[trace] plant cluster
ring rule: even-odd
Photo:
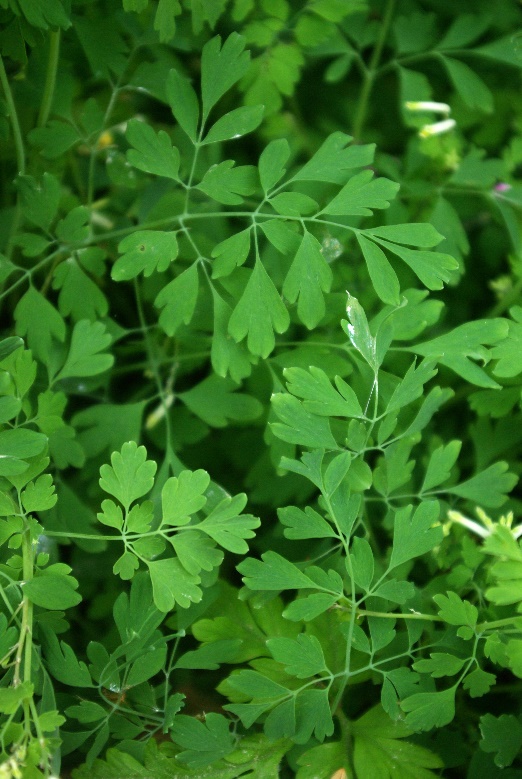
[[[3,312],[0,352],[0,777],[268,779],[522,778],[522,524],[517,486],[522,445],[522,186],[521,9],[514,3],[418,0],[0,0],[0,277]]]

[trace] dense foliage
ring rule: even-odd
[[[521,8],[512,0],[153,0],[0,0],[0,274],[3,314],[0,347],[0,777],[267,779],[398,779],[522,777],[522,503],[517,489],[522,445],[522,184]]]

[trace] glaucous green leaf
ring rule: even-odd
[[[400,304],[400,286],[399,281],[395,272],[383,251],[373,242],[364,237],[363,233],[357,233],[357,239],[365,260],[372,284],[379,298],[385,303],[396,306]]]
[[[231,111],[224,115],[214,123],[202,141],[202,145],[211,144],[238,138],[256,130],[263,118],[264,106],[259,105],[255,106],[242,106]]]
[[[207,119],[209,112],[218,101],[237,81],[242,78],[248,69],[251,54],[245,50],[245,39],[234,31],[228,37],[221,46],[221,37],[217,36],[208,41],[203,48],[201,60],[201,70],[202,74],[201,81],[203,112],[203,122]]]
[[[25,596],[35,604],[44,608],[51,610],[62,610],[78,605],[82,599],[80,594],[75,591],[79,583],[71,577],[62,575],[52,574],[44,574],[33,578],[23,584],[23,592]]]
[[[309,181],[320,181],[340,184],[346,182],[346,171],[369,165],[374,161],[375,144],[347,146],[353,138],[341,132],[335,132],[328,136],[321,146],[311,159],[292,177],[292,181],[304,180]]]
[[[272,189],[283,176],[286,171],[285,165],[286,165],[290,156],[290,148],[288,142],[285,138],[280,138],[272,141],[265,147],[260,156],[258,168],[262,188],[265,193]]]
[[[479,744],[481,751],[488,753],[494,753],[494,763],[500,768],[510,767],[522,748],[522,725],[519,719],[512,714],[503,714],[497,717],[491,714],[485,714],[480,719],[480,730],[482,738]]]
[[[155,307],[164,308],[160,315],[159,322],[167,334],[172,336],[182,324],[189,324],[193,316],[198,296],[199,284],[197,262],[195,262],[185,270],[171,282],[161,289],[154,302]]]
[[[254,529],[261,524],[258,518],[249,514],[242,515],[241,512],[246,504],[246,495],[240,494],[233,497],[225,497],[202,522],[197,525],[198,530],[204,532],[225,549],[237,554],[245,554],[248,550],[248,546],[245,540],[255,537]]]
[[[297,303],[298,316],[308,329],[315,328],[324,316],[326,310],[323,293],[329,292],[333,278],[332,271],[324,259],[319,241],[309,232],[305,232],[303,238],[288,272],[283,285],[283,295],[292,303]]]
[[[175,743],[179,744],[184,750],[177,755],[178,760],[194,768],[200,768],[228,755],[235,748],[235,739],[233,734],[230,730],[230,721],[221,714],[211,712],[206,714],[204,722],[199,721],[198,719],[181,714],[176,716],[169,733]]]
[[[257,184],[257,169],[250,165],[235,166],[234,160],[224,160],[208,169],[200,183],[195,187],[218,202],[227,205],[240,205],[243,201],[243,196],[254,194]]]
[[[373,213],[372,209],[385,209],[389,207],[390,203],[395,197],[399,188],[398,184],[384,177],[374,178],[373,171],[365,170],[353,176],[323,210],[323,213],[334,215],[352,215],[369,216]]]
[[[284,374],[289,392],[303,399],[303,405],[306,410],[321,416],[336,416],[360,418],[365,418],[355,391],[340,377],[335,377],[336,390],[323,370],[314,366],[310,366],[307,371],[301,368],[288,368],[284,370]]]
[[[175,607],[176,603],[183,608],[187,608],[193,603],[198,603],[202,597],[202,592],[198,585],[200,581],[199,577],[189,573],[183,568],[178,560],[171,558],[158,560],[148,562],[153,590],[154,603],[160,612],[169,612]]]
[[[208,424],[214,427],[225,427],[232,421],[244,422],[253,420],[260,416],[264,408],[258,399],[246,394],[237,392],[238,387],[232,379],[211,375],[191,389],[178,394],[177,397],[195,414]]]
[[[126,136],[132,148],[127,151],[127,159],[132,166],[142,171],[178,181],[179,177],[180,154],[177,148],[173,146],[169,137],[165,131],[161,130],[157,133],[146,123],[137,119],[132,119],[128,122]]]
[[[336,537],[336,533],[328,522],[310,506],[306,506],[304,510],[293,506],[278,509],[278,516],[280,521],[285,527],[284,533],[285,537],[293,540],[298,539]]]
[[[393,547],[389,565],[390,570],[405,562],[430,551],[442,541],[443,535],[442,527],[438,523],[440,508],[437,501],[424,501],[414,511],[411,505],[398,509],[395,515],[394,526]]]
[[[63,318],[53,305],[37,290],[31,285],[19,300],[14,312],[17,335],[26,336],[28,344],[35,356],[46,364],[52,352],[53,338],[61,342],[65,341],[66,330]]]
[[[176,70],[172,69],[169,73],[166,84],[166,92],[168,101],[174,117],[193,143],[197,142],[197,132],[199,117],[199,102],[196,93],[189,81]]]
[[[435,727],[440,728],[448,724],[455,718],[455,687],[451,687],[445,690],[437,692],[416,693],[402,701],[401,707],[406,713],[405,724],[414,731],[429,731]]]
[[[212,266],[212,278],[218,278],[229,275],[235,268],[244,264],[250,252],[251,240],[251,229],[249,228],[233,234],[233,235],[216,245],[212,251],[211,255],[215,260]]]
[[[176,258],[179,250],[176,232],[167,232],[146,230],[133,232],[120,242],[117,249],[123,255],[117,259],[112,268],[111,273],[112,278],[116,281],[128,280],[137,277],[142,271],[146,278],[156,271],[161,272],[165,271]]]
[[[100,322],[91,322],[87,320],[82,320],[75,324],[67,357],[63,366],[55,377],[55,382],[70,377],[87,377],[96,375],[109,369],[114,364],[114,356],[103,352],[112,342],[112,336],[107,332],[104,324]]]
[[[277,291],[276,287],[260,261],[256,259],[256,264],[250,276],[244,291],[229,321],[229,332],[238,343],[246,337],[249,351],[254,355],[258,355],[265,359],[272,351],[275,344],[274,332],[281,333],[285,332],[290,322],[289,314]]]
[[[205,494],[210,482],[210,477],[206,471],[200,469],[195,471],[182,471],[178,477],[172,477],[167,480],[162,490],[162,501],[163,523],[173,526],[181,526],[186,525],[190,522],[191,516],[203,508],[207,501]]]
[[[446,491],[471,501],[482,506],[491,507],[500,507],[507,499],[507,495],[514,487],[518,481],[518,477],[514,473],[508,472],[509,464],[502,461],[493,464],[464,482],[455,486],[447,487]]]
[[[332,434],[328,418],[319,417],[309,412],[298,399],[288,394],[280,393],[272,396],[271,403],[279,422],[270,423],[270,428],[275,435],[282,440],[310,448],[320,448],[330,450],[336,450],[340,448]]]
[[[111,456],[111,465],[105,464],[100,467],[100,485],[102,489],[117,498],[126,510],[133,502],[147,493],[152,489],[157,466],[155,462],[147,459],[147,452],[144,446],[138,446],[133,440],[123,444],[120,452],[113,452]]]

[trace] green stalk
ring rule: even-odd
[[[61,33],[59,29],[50,33],[49,54],[44,90],[39,112],[37,123],[37,127],[44,127],[48,120],[54,95],[58,65],[59,60],[60,38]]]
[[[2,57],[0,53],[0,79],[8,108],[8,112],[11,124],[15,146],[18,171],[18,175],[24,175],[26,166],[25,159],[25,151],[16,108],[5,69]]]
[[[354,120],[352,133],[356,141],[359,140],[365,122],[369,101],[380,59],[392,19],[395,5],[395,0],[388,0],[383,21],[377,41],[370,60],[369,66],[366,72],[357,110],[356,116]]]

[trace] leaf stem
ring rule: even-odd
[[[357,616],[367,616],[383,618],[396,619],[424,620],[428,621],[445,622],[442,618],[435,615],[430,615],[418,613],[410,613],[410,614],[390,612],[385,613],[360,609],[357,609]]]
[[[0,55],[0,78],[6,101],[12,129],[15,146],[18,171],[18,175],[24,175],[26,167],[25,156],[25,151],[18,116],[6,72],[2,56]]]
[[[37,122],[37,127],[43,127],[47,123],[51,109],[54,95],[59,58],[61,30],[59,29],[50,33],[49,44],[49,55],[43,95]]]
[[[369,65],[365,75],[356,115],[354,121],[352,133],[356,141],[359,140],[366,118],[369,100],[373,86],[374,81],[378,71],[378,67],[383,48],[387,37],[392,18],[395,5],[395,0],[388,0],[378,39],[372,53]]]

